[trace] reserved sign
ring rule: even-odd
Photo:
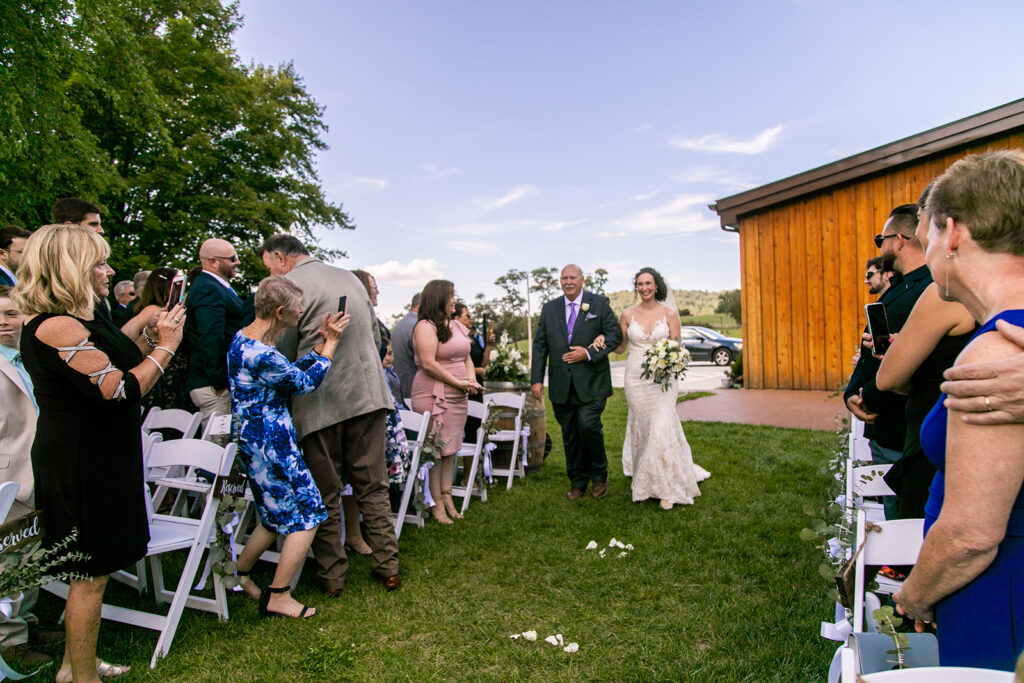
[[[35,511],[0,526],[0,555],[4,554],[33,541],[41,541],[44,533],[41,511]]]
[[[240,474],[224,477],[218,478],[215,488],[215,496],[222,498],[226,495],[230,495],[236,498],[244,497],[249,478],[246,475]]]

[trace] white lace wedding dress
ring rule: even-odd
[[[631,460],[632,484],[632,499],[638,501],[654,498],[674,504],[692,504],[700,494],[698,482],[708,478],[710,473],[693,463],[692,454],[675,409],[677,392],[673,390],[663,391],[661,386],[640,376],[646,350],[654,343],[669,336],[668,318],[662,318],[649,334],[633,319],[626,330],[631,348],[627,362],[624,385],[628,408],[627,430],[628,456]]]

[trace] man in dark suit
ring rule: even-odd
[[[185,304],[187,313],[184,332],[190,351],[186,388],[192,401],[203,414],[205,422],[214,411],[223,414],[231,414],[231,404],[227,376],[226,353],[235,333],[254,319],[252,313],[230,286],[229,281],[236,273],[239,261],[234,247],[223,239],[207,239],[201,246],[199,253],[202,271],[191,284]]]
[[[20,262],[20,258],[26,242],[31,233],[16,226],[6,226],[0,229],[0,286],[6,286],[13,287],[17,282],[16,271]]]
[[[601,417],[607,398],[612,392],[608,354],[621,343],[621,329],[606,297],[583,291],[583,274],[578,266],[571,264],[562,268],[560,282],[564,295],[543,305],[534,339],[531,378],[531,391],[536,400],[542,398],[545,367],[548,366],[549,395],[556,418],[562,429],[567,472],[571,485],[567,498],[574,501],[583,496],[589,483],[593,482],[592,497],[603,498],[607,493],[607,465]],[[605,343],[599,350],[591,345],[598,335],[604,335]]]

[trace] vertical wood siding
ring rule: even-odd
[[[890,210],[899,204],[915,202],[923,189],[952,163],[966,155],[991,149],[1024,147],[1024,132],[914,162],[846,185],[778,205],[739,218],[740,239],[745,387],[756,389],[812,389],[833,390],[844,384],[852,369],[850,358],[856,352],[864,323],[863,306],[873,300],[864,283],[864,262],[879,253],[871,238],[880,231]]]

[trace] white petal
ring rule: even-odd
[[[569,653],[573,653],[579,651],[579,647],[578,643],[573,642],[563,648],[565,652]]]
[[[613,537],[610,541],[608,545],[608,547],[614,547],[619,542]]]
[[[556,634],[555,639],[556,637],[559,646],[565,645],[564,644],[564,640],[562,634],[558,633],[560,634]]]
[[[527,640],[531,642],[537,640],[537,632],[533,630],[522,632],[522,636]]]
[[[591,540],[586,546],[586,550],[590,550],[597,549],[598,545],[595,541]]]
[[[559,645],[558,638],[555,636],[549,636],[544,640],[547,642],[551,644],[556,646]]]
[[[601,557],[604,557],[606,552],[606,549],[602,549],[599,553],[600,558]]]
[[[615,546],[621,549],[623,549],[626,547],[623,543],[619,541],[615,541]]]
[[[627,552],[623,551],[617,557],[617,559],[620,559],[627,556],[628,554]]]
[[[625,546],[626,550],[630,550],[630,551],[634,550],[634,546],[632,544],[628,544]]]
[[[521,637],[521,634],[517,634],[513,634],[509,637],[514,640],[515,640]]]

